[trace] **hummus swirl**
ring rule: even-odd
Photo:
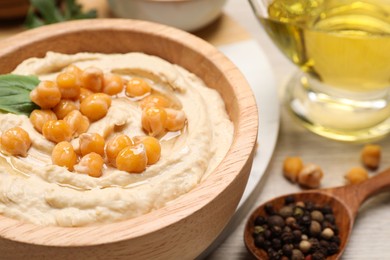
[[[36,74],[41,80],[54,80],[57,74],[68,65],[73,64],[83,69],[92,66],[98,67],[105,72],[117,73],[126,78],[141,77],[151,83],[153,89],[178,101],[187,117],[189,123],[181,133],[169,133],[160,140],[162,150],[160,159],[156,164],[149,166],[142,174],[130,174],[109,166],[105,167],[100,178],[91,177],[87,175],[68,171],[66,168],[51,164],[51,152],[55,144],[49,141],[36,131],[26,115],[0,114],[0,133],[14,126],[20,126],[29,133],[32,145],[26,158],[0,154],[0,213],[5,216],[40,225],[73,226],[81,226],[118,221],[142,215],[159,208],[181,195],[187,193],[212,172],[225,155],[231,144],[233,136],[233,125],[227,115],[223,101],[216,91],[207,87],[199,78],[179,66],[170,63],[157,57],[140,53],[114,54],[107,55],[92,53],[82,53],[70,55],[49,52],[44,58],[31,58],[20,64],[12,73],[26,75]],[[106,140],[119,132],[131,137],[144,135],[141,124],[141,110],[135,101],[123,96],[119,95],[113,97],[111,106],[106,116],[90,125],[88,132],[101,134]],[[78,138],[72,141],[73,146],[78,147]]]

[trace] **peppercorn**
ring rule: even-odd
[[[326,214],[324,217],[325,220],[333,224],[335,223],[335,218],[333,214]]]
[[[295,230],[292,232],[294,236],[294,241],[299,241],[301,240],[302,232],[299,230]]]
[[[255,245],[260,248],[266,251],[269,259],[302,259],[306,260],[319,259],[324,259],[339,250],[340,240],[338,236],[338,227],[336,226],[332,208],[328,205],[321,207],[309,201],[304,201],[292,202],[294,198],[288,199],[286,196],[285,201],[286,205],[279,208],[274,207],[271,203],[267,204],[266,216],[258,217],[253,221],[255,222],[253,235]]]
[[[262,216],[257,216],[255,220],[254,224],[258,226],[262,226],[262,225],[266,224],[266,219]]]
[[[310,229],[310,234],[313,236],[317,236],[321,233],[322,229],[320,223],[314,220],[312,222],[311,220]]]
[[[307,201],[306,200],[305,205],[306,210],[310,211],[310,212],[314,210],[314,203],[310,201]]]
[[[254,242],[256,247],[260,248],[264,248],[265,240],[264,236],[262,235],[257,235],[256,237],[255,235]]]
[[[331,238],[331,242],[333,242],[337,244],[338,245],[342,244],[341,243],[341,241],[339,237],[338,236],[334,236]]]
[[[272,204],[271,203],[267,203],[264,207],[265,210],[268,215],[274,215],[275,212]]]
[[[264,232],[264,228],[261,226],[256,226],[255,225],[253,234],[256,235]]]
[[[321,252],[318,251],[312,254],[312,260],[322,260],[326,259],[325,255]]]
[[[271,241],[273,249],[277,250],[280,249],[281,249],[282,245],[282,243],[280,239],[276,238],[273,238],[275,239],[271,239],[273,240]]]
[[[311,221],[311,219],[310,215],[304,215],[301,219],[300,223],[303,225],[307,226],[310,225]]]
[[[326,228],[322,231],[321,236],[324,238],[328,240],[332,238],[334,236],[334,232],[333,230],[329,228]]]
[[[299,218],[303,216],[304,212],[302,209],[303,208],[297,207],[295,207],[293,211],[293,216],[297,218]]]
[[[268,218],[267,222],[269,226],[277,226],[282,228],[283,226],[284,228],[285,222],[284,220],[281,216],[277,215],[273,215]]]
[[[311,216],[312,220],[317,220],[315,221],[322,222],[324,219],[324,215],[320,212],[322,211],[316,210],[315,210],[311,212]]]
[[[304,255],[303,254],[300,250],[296,249],[293,249],[292,251],[291,260],[302,260],[304,259]]]
[[[291,233],[292,231],[292,229],[288,226],[286,226],[283,228],[283,232],[286,232]]]
[[[289,244],[293,242],[294,241],[294,237],[293,233],[289,232],[284,232],[283,234],[282,232],[281,238],[284,243]]]
[[[275,236],[280,236],[282,232],[282,229],[278,226],[272,226],[271,231],[272,235]]]
[[[304,253],[310,252],[309,251],[311,247],[311,243],[310,242],[306,240],[302,240],[299,245],[299,249]]]
[[[287,196],[285,199],[285,205],[287,205],[291,204],[295,202],[295,200],[294,196]]]
[[[286,244],[282,247],[282,251],[284,255],[289,257],[290,256],[292,255],[292,252],[294,248],[292,244]]]
[[[293,217],[288,217],[288,219],[287,217],[285,221],[286,225],[287,225],[291,227],[292,225],[292,224],[296,223],[296,219]]]
[[[339,246],[335,243],[330,243],[328,249],[327,247],[327,251],[328,255],[331,255],[337,253],[339,250]]]
[[[280,216],[284,217],[285,218],[289,217],[293,215],[293,207],[289,206],[286,206],[282,207],[279,211]]]
[[[323,206],[325,207],[320,208],[320,211],[324,214],[333,214],[333,211],[331,206],[327,205]]]

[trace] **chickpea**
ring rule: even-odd
[[[167,118],[164,126],[166,130],[171,131],[177,131],[183,129],[185,125],[186,120],[186,116],[184,112],[185,111],[172,109],[167,108],[165,110],[167,114]]]
[[[104,161],[101,155],[100,155],[96,153],[92,152],[82,157],[82,158],[79,163],[79,164],[75,166],[75,168],[77,172],[87,174],[92,177],[101,177],[102,175],[102,171],[104,163]]]
[[[104,138],[100,135],[96,133],[85,133],[81,135],[80,134],[79,140],[80,152],[82,156],[84,156],[92,152],[94,152],[102,156],[104,156],[104,150],[105,142]]]
[[[141,144],[139,145],[133,146],[129,146],[120,151],[116,159],[116,165],[119,170],[126,171],[130,173],[139,173],[143,172],[146,168],[147,164],[147,158],[144,146]]]
[[[142,115],[142,126],[145,131],[150,135],[153,136],[157,136],[163,133],[164,131],[164,126],[167,118],[167,114],[164,108],[158,107],[148,107],[143,110]]]
[[[159,140],[153,137],[149,136],[143,136],[141,137],[136,137],[135,140],[136,143],[141,143],[144,145],[146,153],[147,159],[147,164],[150,165],[154,164],[160,159],[161,153],[161,146]]]
[[[44,124],[48,121],[53,120],[57,120],[57,116],[56,115],[53,111],[49,110],[44,110],[36,109],[32,111],[29,118],[31,123],[38,132],[42,133],[42,128]]]
[[[65,141],[61,142],[59,142],[54,148],[52,152],[51,159],[52,157],[52,163],[59,166],[66,167],[69,171],[73,171],[74,167],[74,166],[77,162],[77,155],[73,147],[69,142]]]
[[[123,92],[122,91],[124,87],[124,82],[121,76],[116,74],[115,74],[108,73],[104,75],[104,81],[103,92],[109,95],[115,95],[121,92]]]
[[[81,114],[81,112],[77,110],[73,110],[68,114],[64,117],[64,121],[70,126],[72,132],[72,136],[76,137],[86,132],[87,132],[88,129],[90,125],[89,119],[85,116]]]
[[[144,80],[140,78],[131,78],[127,83],[125,92],[127,96],[134,97],[138,97],[143,96],[150,93],[151,91],[151,86]]]
[[[52,110],[56,115],[58,119],[64,119],[66,115],[75,110],[78,110],[78,106],[77,105],[74,101],[65,99],[62,99]]]
[[[45,138],[52,142],[57,143],[64,141],[70,141],[72,137],[72,131],[69,125],[63,120],[50,120],[45,123],[42,128],[42,133]]]
[[[300,172],[303,168],[303,163],[301,158],[299,157],[287,157],[284,161],[283,166],[283,170],[284,176],[292,182],[296,182],[298,180],[298,176]]]
[[[361,183],[369,178],[368,173],[364,168],[360,167],[355,167],[351,169],[350,169],[345,176],[345,180],[346,179],[348,183],[353,184]]]
[[[107,113],[109,108],[111,105],[111,98],[107,94],[101,93],[96,93],[87,97],[81,102],[80,106],[80,110],[82,114],[88,117],[91,121],[95,121],[100,119],[104,117]]]
[[[67,99],[76,99],[79,97],[80,93],[80,78],[78,74],[69,72],[65,72],[58,74],[58,75],[56,79],[57,85],[61,93],[62,98]]]
[[[309,188],[318,188],[320,185],[321,180],[323,176],[323,172],[321,168],[317,165],[313,164],[308,164],[299,172],[298,179],[298,183],[303,186]]]
[[[64,72],[71,73],[76,75],[80,78],[81,77],[82,71],[80,68],[75,65],[71,64],[72,65],[67,66],[64,71]]]
[[[82,72],[81,77],[81,86],[94,92],[101,92],[103,88],[104,80],[104,78],[103,71],[97,68],[93,67],[88,67]]]
[[[33,89],[30,93],[30,99],[36,104],[43,109],[48,109],[52,108],[58,104],[60,102],[61,98],[61,93],[59,89],[55,83],[51,81],[41,81],[36,88]]]
[[[106,152],[106,156],[110,164],[111,164],[116,167],[116,158],[120,151],[129,146],[134,145],[133,141],[127,135],[122,134],[118,135],[117,135],[107,142],[105,152]]]
[[[20,127],[13,127],[2,133],[1,138],[1,149],[6,153],[14,156],[19,155],[25,157],[27,156],[27,153],[31,145],[31,141],[29,135],[25,130]]]
[[[361,160],[364,166],[370,169],[374,170],[378,168],[381,158],[381,148],[379,145],[369,144],[364,146],[361,152]]]
[[[80,90],[79,101],[81,102],[87,97],[95,93],[90,90],[85,88],[80,88]]]
[[[171,101],[167,98],[161,95],[157,94],[152,94],[148,96],[147,96],[140,101],[140,107],[143,109],[154,106],[166,108],[172,107]]]

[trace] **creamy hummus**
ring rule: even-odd
[[[150,166],[141,174],[130,174],[109,166],[103,168],[103,177],[95,178],[87,175],[69,171],[63,167],[53,165],[51,161],[51,152],[55,144],[47,140],[36,131],[26,115],[0,114],[0,133],[14,126],[20,126],[29,133],[32,143],[27,158],[0,155],[0,213],[8,217],[41,225],[80,226],[118,221],[138,216],[159,208],[181,195],[189,191],[211,173],[225,155],[231,144],[233,136],[233,125],[227,115],[223,101],[216,91],[207,87],[199,78],[179,66],[171,64],[157,57],[138,53],[104,55],[92,53],[81,53],[74,55],[67,55],[48,52],[45,58],[32,58],[25,61],[15,69],[14,74],[28,75],[35,74],[42,80],[55,80],[56,75],[69,64],[74,64],[83,69],[94,66],[106,72],[113,72],[129,78],[133,76],[143,77],[158,91],[175,98],[181,103],[188,120],[188,126],[180,133],[170,133],[161,139],[162,153],[159,162]],[[113,100],[106,117],[91,124],[88,132],[101,134],[107,140],[118,131],[131,137],[145,135],[141,126],[141,110],[134,101],[124,96],[116,96]],[[78,142],[76,138],[72,143],[76,147]]]

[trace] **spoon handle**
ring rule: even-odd
[[[358,184],[352,185],[346,187],[348,191],[345,190],[343,191],[349,194],[349,199],[348,203],[354,210],[353,214],[356,215],[359,207],[364,201],[371,197],[384,191],[389,190],[390,192],[390,168],[389,168],[363,182]]]

